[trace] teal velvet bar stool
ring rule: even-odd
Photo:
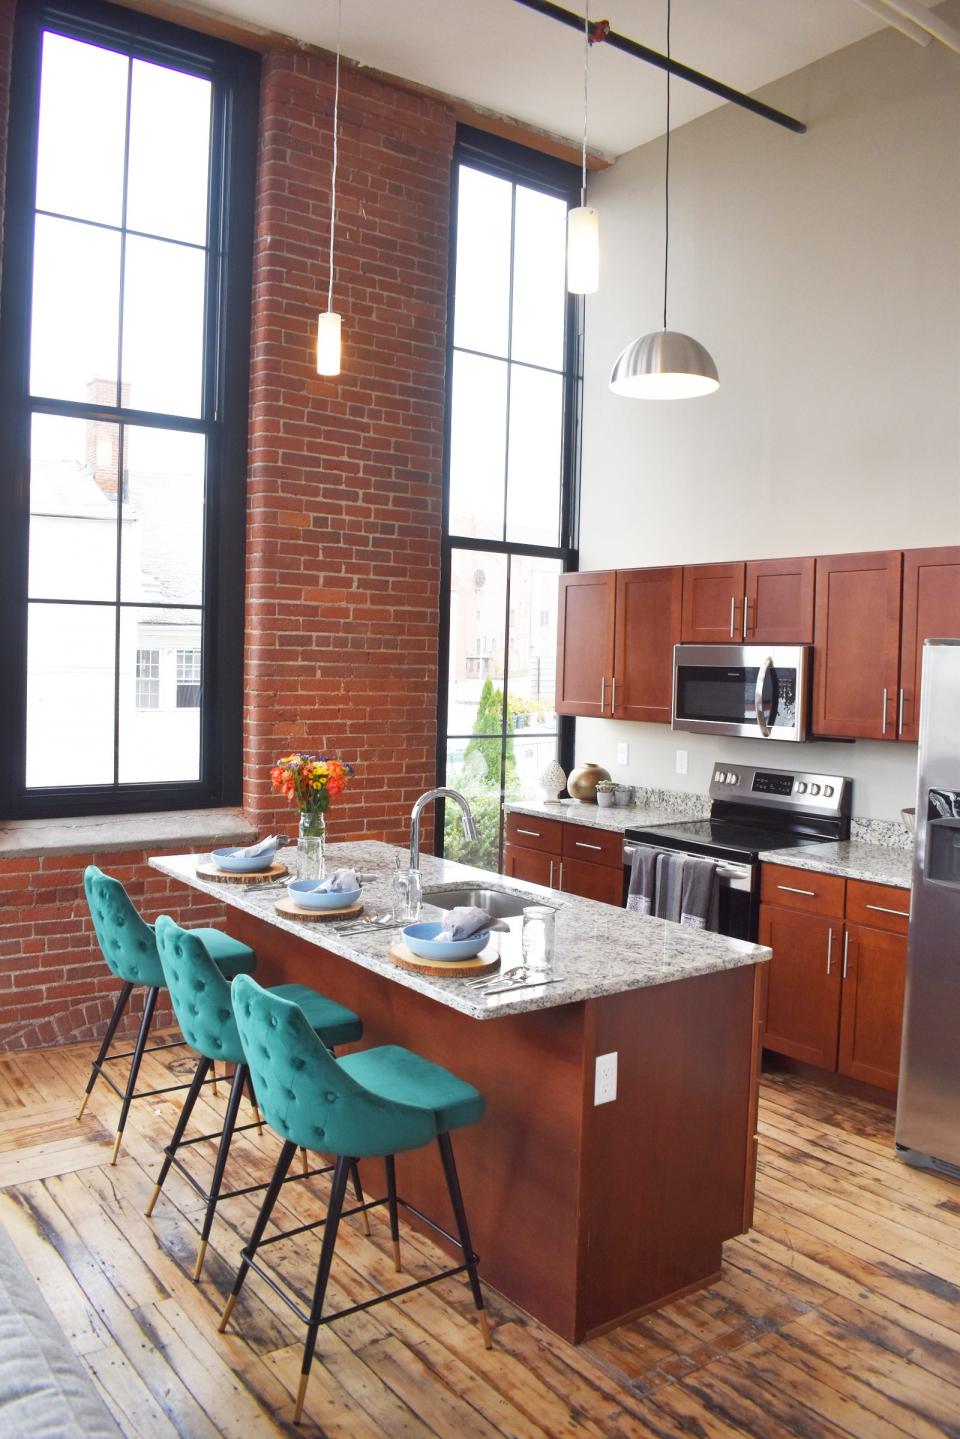
[[[484,1110],[483,1095],[472,1085],[410,1051],[396,1046],[382,1046],[335,1059],[317,1038],[303,1009],[241,975],[231,986],[238,1031],[266,1121],[285,1141],[218,1328],[224,1332],[249,1268],[254,1268],[308,1327],[293,1422],[301,1418],[319,1327],[333,1320],[466,1271],[486,1348],[492,1344],[450,1137],[451,1130],[480,1121]],[[461,1249],[464,1261],[438,1273],[327,1315],[323,1307],[341,1217],[357,1211],[343,1209],[348,1175],[358,1159],[375,1157],[385,1161],[387,1198],[367,1202],[366,1208],[387,1205],[396,1266],[399,1270],[398,1206],[408,1209]],[[337,1157],[326,1219],[263,1239],[264,1232],[297,1147],[320,1150]],[[393,1156],[428,1144],[436,1139],[458,1233],[455,1237],[397,1197]],[[259,1246],[321,1226],[324,1230],[312,1305],[306,1314],[255,1259]]]
[[[146,1214],[151,1215],[172,1163],[207,1202],[193,1279],[199,1281],[218,1201],[264,1190],[264,1183],[224,1192],[222,1184],[233,1134],[254,1126],[236,1124],[245,1085],[255,1106],[257,1102],[234,1017],[230,984],[211,957],[201,931],[183,929],[166,915],[156,921],[156,939],[162,968],[174,1011],[185,1039],[199,1056],[196,1072],[169,1145]],[[235,1065],[210,1189],[206,1192],[176,1154],[181,1144],[194,1144],[217,1135],[203,1135],[184,1141],[183,1136],[212,1062]],[[299,1006],[314,1036],[328,1049],[361,1039],[363,1023],[355,1013],[318,992],[300,984],[284,984],[267,991]],[[351,1172],[358,1200],[363,1205],[363,1195],[356,1164]],[[333,1165],[311,1171],[305,1163],[303,1177],[332,1171]],[[363,1219],[367,1234],[370,1228],[364,1208]]]
[[[153,927],[145,922],[131,902],[122,884],[91,864],[84,872],[84,889],[98,943],[109,971],[121,981],[121,990],[89,1078],[76,1118],[81,1119],[96,1081],[101,1075],[123,1102],[110,1163],[115,1165],[132,1099],[173,1092],[188,1087],[184,1084],[136,1093],[136,1083],[144,1054],[180,1045],[181,1041],[147,1047],[147,1040],[160,991],[166,987]],[[201,937],[209,953],[226,976],[253,971],[256,961],[252,948],[210,927],[191,931]],[[143,1016],[133,1051],[110,1055],[108,1051],[134,987],[146,987]],[[103,1066],[122,1057],[132,1059],[126,1085],[122,1090]]]

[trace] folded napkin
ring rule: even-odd
[[[233,852],[235,856],[244,857],[258,857],[274,852],[278,848],[290,842],[282,835],[271,835],[255,843],[244,847],[237,847]]]
[[[509,931],[509,925],[502,920],[492,918],[480,907],[459,906],[450,911],[444,924],[436,939],[442,941],[457,941],[469,939],[484,931]]]
[[[341,868],[332,872],[327,878],[315,884],[310,892],[351,892],[361,888],[357,874],[352,868]]]
[[[637,846],[633,854],[626,909],[643,914],[653,913],[657,860],[659,851],[649,846]]]

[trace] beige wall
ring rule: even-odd
[[[601,210],[603,286],[587,307],[581,566],[591,568],[960,543],[960,58],[937,45],[922,49],[888,29],[767,88],[761,97],[808,121],[808,134],[798,137],[728,106],[682,128],[672,139],[670,327],[692,333],[710,349],[720,369],[721,389],[706,400],[654,404],[617,398],[607,388],[609,368],[625,342],[659,325],[662,300],[663,141],[639,148],[591,183],[591,202]],[[579,721],[577,754],[614,766],[616,740],[630,741],[629,779],[703,790],[713,757],[770,760],[770,746],[672,735],[660,727]],[[855,777],[857,813],[888,816],[912,801],[916,748],[863,743],[778,748],[779,762],[792,768],[835,769]],[[674,776],[674,751],[681,746],[691,754],[688,777]],[[960,25],[960,5],[953,0],[942,12]],[[641,83],[663,85],[659,75],[640,73]]]

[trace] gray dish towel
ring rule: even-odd
[[[660,851],[650,846],[637,846],[633,854],[626,906],[627,909],[643,914],[653,914],[657,861]]]
[[[719,892],[718,865],[713,859],[688,856],[683,869],[682,882],[680,922],[684,926],[700,928],[716,932],[718,928]]]
[[[683,854],[663,852],[657,855],[656,877],[655,913],[657,917],[675,922],[680,922],[684,867],[687,859]]]

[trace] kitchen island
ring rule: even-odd
[[[484,998],[462,980],[423,976],[397,967],[388,955],[397,931],[352,932],[282,917],[274,907],[284,892],[198,878],[195,855],[150,860],[155,868],[225,902],[228,932],[255,948],[260,983],[305,982],[359,1012],[364,1022],[363,1046],[398,1042],[453,1070],[482,1090],[488,1103],[484,1122],[456,1136],[458,1162],[483,1279],[573,1343],[712,1281],[720,1270],[723,1242],[750,1227],[756,1157],[755,1130],[765,949],[426,856],[420,861],[426,891],[471,884],[497,888],[556,908],[556,950],[549,984]],[[391,909],[395,850],[377,842],[329,846],[328,866],[347,865],[374,875],[364,888],[365,910],[375,916]],[[429,1150],[398,1157],[402,1196],[444,1225],[448,1223],[440,1165]],[[616,1053],[616,1098],[595,1104],[596,1058]],[[504,970],[520,962],[518,918],[499,939]],[[363,1165],[365,1187],[378,1197],[384,1189],[378,1166]],[[426,904],[423,918],[440,918],[443,911]]]

